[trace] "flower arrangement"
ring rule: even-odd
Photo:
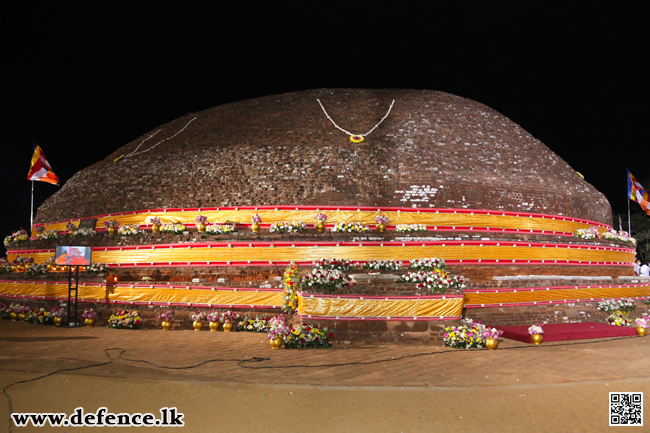
[[[11,272],[12,268],[12,266],[7,259],[8,258],[3,257],[1,258],[0,259],[0,274],[6,274]]]
[[[197,310],[196,313],[191,316],[192,320],[196,322],[201,322],[205,321],[207,317],[206,313],[203,312],[199,310]]]
[[[379,215],[374,218],[374,219],[377,223],[378,224],[382,224],[387,225],[389,222],[390,221],[388,217],[384,215]]]
[[[5,303],[0,303],[0,319],[4,318],[9,316],[10,312],[8,308]]]
[[[280,222],[271,224],[270,228],[270,232],[285,233],[294,233],[301,232],[306,230],[306,224],[302,221],[292,221],[290,222]]]
[[[160,225],[161,223],[161,221],[159,217],[153,216],[149,216],[145,221],[146,224],[155,225]]]
[[[616,326],[631,326],[631,321],[628,315],[620,311],[616,311],[606,318],[608,324]]]
[[[233,325],[238,318],[239,320],[239,315],[229,310],[230,311],[223,312],[221,315],[221,319],[219,320],[223,323],[233,323]]]
[[[341,222],[335,224],[331,230],[333,232],[339,232],[356,233],[369,232],[370,230],[369,226],[360,222],[351,222],[345,223]]]
[[[12,234],[4,238],[4,246],[7,247],[14,245],[18,245],[26,243],[29,241],[29,236],[26,230],[21,227],[18,231],[12,232]]]
[[[213,309],[206,315],[208,322],[216,322],[220,321],[220,317],[221,315],[217,310]]]
[[[175,223],[165,224],[161,225],[160,229],[160,233],[170,233],[178,235],[182,234],[183,232],[187,230],[185,226],[181,223],[177,222],[173,222]]]
[[[606,312],[613,312],[617,311],[628,312],[633,311],[636,307],[636,303],[634,300],[627,298],[629,299],[611,300],[607,300],[599,302],[595,310]]]
[[[118,228],[118,234],[122,236],[137,236],[142,234],[144,233],[140,230],[138,225],[123,225]]]
[[[38,324],[43,325],[49,325],[53,324],[53,318],[48,311],[45,310],[45,308],[39,308],[41,309],[31,311],[27,317],[26,315],[26,320],[30,323]]]
[[[129,312],[125,310],[118,310],[117,312],[111,315],[108,321],[108,328],[121,329],[137,329],[141,322],[141,319],[137,311]]]
[[[426,280],[430,273],[431,272],[419,271],[417,272],[408,272],[405,274],[401,274],[399,282],[411,283],[415,282],[416,283],[427,281]]]
[[[251,216],[251,222],[254,223],[258,223],[258,224],[262,222],[262,220],[260,216],[256,213],[252,218]]]
[[[592,227],[584,229],[578,229],[574,234],[576,237],[584,239],[594,239],[600,237],[600,234],[598,228],[594,226],[592,226]]]
[[[55,306],[51,308],[49,312],[49,316],[54,317],[65,317],[67,313],[66,311],[63,307],[59,306]]]
[[[255,319],[248,317],[238,323],[237,330],[247,332],[268,332],[270,328],[269,318],[256,316]]]
[[[395,232],[399,233],[416,232],[427,232],[427,226],[423,224],[398,224],[396,227]]]
[[[602,238],[609,240],[616,241],[620,241],[636,245],[636,241],[634,238],[630,237],[628,232],[622,231],[617,231],[613,229],[609,229],[602,234]]]
[[[371,271],[383,271],[381,270],[390,271],[401,271],[403,267],[401,261],[389,260],[381,260],[371,259],[363,264],[362,268]]]
[[[642,316],[644,317],[637,318],[635,319],[635,323],[637,327],[646,328],[646,329],[650,327],[650,318],[646,315]]]
[[[56,230],[49,231],[47,230],[42,230],[39,234],[39,239],[45,241],[49,241],[58,239],[59,232]]]
[[[534,323],[536,324],[530,326],[528,329],[529,336],[530,335],[543,334],[544,332],[543,328],[544,324],[540,323]]]
[[[313,219],[318,221],[321,222],[325,222],[328,218],[328,216],[326,214],[322,213],[318,213]]]
[[[208,219],[207,217],[202,215],[198,215],[195,220],[198,224],[205,224],[207,223]]]
[[[232,233],[237,232],[236,223],[230,224],[211,224],[206,227],[205,234],[217,234],[219,235]]]
[[[327,328],[323,327],[305,325],[301,325],[296,327],[291,326],[288,333],[284,338],[284,342],[285,348],[315,348],[330,347],[331,345],[330,340],[335,337],[333,333],[329,333]]]
[[[74,223],[70,222],[66,224],[66,228],[69,232],[69,235],[72,236],[77,229],[77,227]]]
[[[87,266],[86,265],[85,271],[86,273],[95,274],[104,273],[111,269],[110,268],[107,264],[103,263],[92,263],[91,265]]]
[[[164,312],[157,316],[157,319],[162,322],[163,321],[172,322],[175,320],[174,317],[175,311],[173,310],[168,310]]]
[[[297,293],[300,281],[300,278],[298,274],[298,267],[293,263],[286,268],[283,274],[283,284],[284,288],[283,293],[283,304],[282,308],[283,312],[290,314],[297,308],[298,302],[298,295]]]
[[[151,281],[152,279],[151,277],[147,276],[143,276],[141,279],[141,281]]]
[[[487,338],[498,339],[501,335],[505,332],[501,330],[497,330],[496,328],[488,328],[486,327],[483,332],[482,335],[485,340],[489,339]]]
[[[349,271],[355,268],[354,262],[346,259],[327,259],[323,258],[316,262],[313,262],[316,268],[325,270],[328,269],[338,270],[344,272]]]
[[[435,271],[433,270],[446,271],[446,264],[443,259],[435,258],[424,258],[420,259],[416,259],[410,260],[409,269],[425,271]]]
[[[327,291],[327,292],[331,294],[347,285],[347,278],[343,272],[337,269],[325,269],[317,267],[308,274],[303,277],[302,284],[304,288],[312,289],[320,293]]]
[[[476,322],[471,319],[463,319],[461,321],[462,325],[457,327],[455,326],[446,327],[443,335],[443,339],[445,346],[464,349],[477,348],[481,348],[485,347],[485,339],[483,335],[486,329],[484,325],[480,322]]]
[[[428,289],[430,293],[439,292],[443,292],[450,290],[461,292],[467,288],[465,281],[461,276],[457,276],[449,277],[447,273],[433,272],[427,272],[423,282],[418,283],[416,287],[419,289]]]
[[[74,230],[73,236],[76,238],[83,238],[90,237],[96,234],[95,230],[91,228],[83,228],[75,231]]]
[[[113,219],[114,220],[107,220],[103,222],[104,226],[106,229],[111,228],[118,228],[120,225],[117,221]]]
[[[98,315],[97,312],[95,312],[92,308],[87,310],[85,308],[84,311],[81,315],[81,318],[84,319],[97,319]]]
[[[283,339],[289,334],[290,328],[286,324],[284,316],[279,315],[270,319],[268,323],[269,327],[267,333],[267,337],[269,340],[273,340],[279,337]]]
[[[45,274],[47,273],[47,269],[46,265],[42,264],[31,263],[26,269],[26,272],[31,275],[40,275]]]

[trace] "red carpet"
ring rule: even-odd
[[[544,331],[543,338],[543,342],[585,339],[604,338],[626,336],[637,336],[635,327],[614,326],[602,323],[588,322],[583,323],[549,324],[543,326]],[[496,326],[497,329],[504,331],[502,337],[532,344],[528,332],[528,326]]]

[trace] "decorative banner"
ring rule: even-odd
[[[466,308],[536,305],[575,302],[598,301],[606,299],[633,298],[645,298],[650,297],[650,284],[629,284],[626,285],[565,286],[528,288],[464,290]]]
[[[593,265],[632,266],[635,258],[634,250],[627,248],[595,246],[572,244],[552,244],[527,242],[459,241],[411,242],[375,242],[324,242],[320,243],[306,242],[259,242],[249,243],[243,242],[149,245],[122,247],[93,247],[93,262],[124,266],[169,266],[282,265],[292,261],[304,265],[323,258],[348,259],[354,261],[366,261],[370,259],[409,261],[416,258],[435,257],[442,258],[450,264],[499,264],[503,265],[525,264]],[[9,250],[7,259],[11,261],[18,256],[33,257],[36,263],[42,263],[54,254],[54,250]]]
[[[159,217],[162,224],[178,222],[194,228],[197,215],[205,215],[210,223],[233,223],[249,226],[252,216],[259,213],[264,227],[273,223],[285,221],[302,221],[311,224],[316,213],[323,213],[328,216],[327,225],[331,226],[340,222],[359,222],[374,225],[376,216],[384,215],[389,218],[391,228],[399,224],[426,224],[431,231],[449,231],[518,232],[541,234],[573,235],[577,230],[597,226],[602,232],[611,227],[604,224],[586,220],[561,216],[500,211],[460,209],[421,209],[388,207],[384,208],[369,207],[331,206],[280,206],[276,207],[264,206],[256,208],[252,207],[196,209],[165,209],[147,210],[89,217],[97,219],[96,230],[105,230],[103,221],[116,220],[122,225],[146,225],[147,218],[151,216]],[[72,222],[78,225],[79,219],[70,220],[33,225],[32,235],[36,234],[35,229],[42,226],[49,230],[66,231],[66,223]]]
[[[246,308],[281,308],[283,298],[281,289],[218,288],[214,287],[198,286],[123,284],[108,285],[104,283],[79,283],[78,299],[83,302],[105,302],[122,304],[145,305],[159,305],[201,307]],[[0,296],[10,296],[68,300],[68,282],[60,282],[12,281],[0,280]]]
[[[410,321],[421,320],[459,320],[462,314],[463,302],[463,295],[410,296],[374,296],[306,294],[298,291],[299,301],[298,311],[302,318],[324,320],[382,320],[387,321],[406,320]]]

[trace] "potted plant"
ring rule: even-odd
[[[216,332],[217,331],[219,327],[220,314],[217,310],[212,309],[209,314],[208,312],[207,319],[209,322],[210,331],[212,332]]]
[[[386,228],[386,226],[389,222],[389,218],[384,215],[379,215],[374,218],[377,223],[376,227],[379,232],[384,232]]]
[[[195,314],[191,316],[193,321],[193,326],[195,331],[200,331],[203,327],[203,321],[206,320],[206,315],[205,313],[200,311],[201,310],[197,310]]]
[[[234,323],[239,317],[236,313],[230,311],[226,311],[221,314],[221,318],[220,320],[223,324],[224,333],[225,332],[231,332],[231,331],[233,327]]]
[[[118,310],[117,312],[111,315],[108,321],[108,327],[116,329],[138,329],[139,324],[141,323],[141,319],[137,311],[129,312],[125,310]]]
[[[196,219],[197,225],[196,225],[198,232],[202,233],[206,231],[206,224],[208,220],[206,216],[200,215],[196,217]]]
[[[327,219],[328,218],[326,214],[322,213],[318,213],[313,219],[317,221],[315,225],[315,229],[320,232],[323,232],[325,228],[325,224],[324,223]]]
[[[643,317],[635,319],[637,335],[641,336],[645,336],[646,335],[648,331],[648,327],[650,327],[650,318],[647,316],[643,316]]]
[[[499,343],[498,338],[502,335],[504,331],[493,328],[485,328],[482,334],[485,341],[486,346],[489,350],[493,350],[497,349]]]
[[[285,336],[289,334],[289,328],[286,324],[284,316],[279,315],[272,318],[269,322],[270,327],[268,333],[267,331],[267,336],[270,341],[271,349],[278,349],[282,346]]]
[[[68,235],[71,237],[73,237],[77,227],[74,223],[70,222],[66,224],[66,227],[68,231]]]
[[[543,324],[534,323],[536,324],[532,325],[528,328],[528,332],[534,345],[539,345],[542,343],[544,330],[543,329]]]
[[[94,327],[98,314],[92,309],[88,309],[90,310],[84,310],[84,311],[81,316],[82,319],[84,319],[84,323],[86,327]]]
[[[259,232],[260,228],[260,224],[262,221],[261,217],[256,213],[251,219],[252,225],[252,231],[255,233]]]
[[[157,316],[158,320],[161,321],[161,325],[164,331],[165,330],[170,330],[172,327],[172,322],[174,321],[174,317],[175,311],[173,310],[168,310]]]
[[[109,235],[115,235],[119,226],[119,224],[115,219],[111,220],[104,221],[104,225]]]
[[[159,233],[161,224],[161,221],[159,217],[157,217],[149,216],[145,222],[152,225],[152,233]]]
[[[66,312],[63,307],[57,306],[55,306],[50,309],[49,316],[53,317],[53,322],[55,326],[60,326],[63,322],[64,317],[66,316]]]

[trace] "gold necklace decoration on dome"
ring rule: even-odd
[[[322,109],[327,118],[331,121],[334,126],[338,129],[350,136],[350,140],[355,143],[359,143],[364,141],[364,137],[370,134],[387,118],[391,111],[393,107],[395,100],[393,99],[387,112],[385,115],[371,130],[364,134],[355,134],[344,129],[337,125],[334,121],[329,115],[320,100],[321,99],[316,99]]]

